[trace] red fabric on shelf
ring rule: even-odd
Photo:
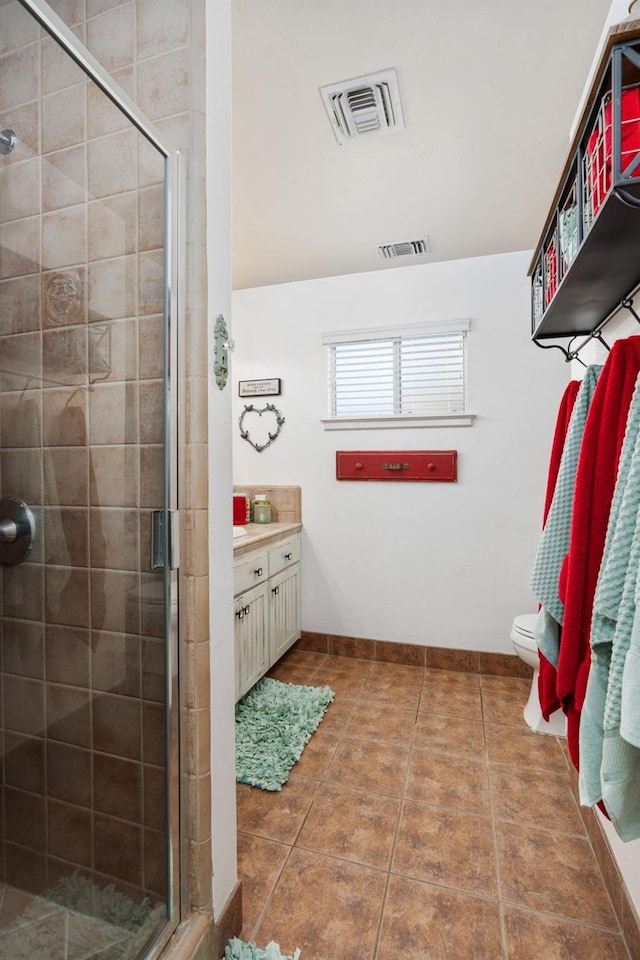
[[[579,765],[578,737],[580,713],[585,695],[590,663],[590,630],[593,601],[602,556],[629,406],[640,370],[640,335],[617,341],[612,348],[598,381],[586,420],[577,469],[569,551],[564,562],[559,585],[559,596],[565,606],[557,675],[557,692],[567,717],[567,740],[570,754],[575,766]]]
[[[564,445],[573,407],[580,387],[580,381],[572,380],[567,386],[561,400],[557,416],[550,458],[543,516],[543,527],[546,521],[554,493]],[[556,688],[556,669],[539,650],[538,652],[540,667],[538,678],[538,695],[541,708],[544,719],[548,721],[551,714],[561,707]]]
[[[587,154],[596,161],[590,165],[593,217],[597,213],[600,206],[611,187],[612,173],[612,103],[610,99],[605,103],[602,113],[604,130],[596,128],[590,136],[587,147]],[[635,86],[622,90],[621,105],[621,172],[625,171],[640,150],[640,87]],[[640,177],[640,166],[631,174],[632,178]]]

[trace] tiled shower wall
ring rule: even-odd
[[[15,130],[23,149],[2,160],[0,296],[3,328],[0,332],[1,469],[3,494],[31,501],[42,517],[43,535],[28,564],[2,570],[5,762],[4,829],[7,878],[32,890],[77,865],[101,878],[115,878],[124,889],[162,894],[164,887],[162,648],[153,577],[148,571],[148,509],[159,505],[159,365],[162,194],[159,160],[49,38],[44,38],[14,0],[0,9],[0,123]],[[191,905],[206,908],[211,895],[206,502],[206,336],[204,252],[203,0],[115,2],[111,0],[55,0],[51,5],[152,121],[170,148],[182,150],[187,162],[187,274],[182,301],[184,374],[180,497],[183,523],[181,598],[184,758]],[[141,525],[136,524],[136,506],[143,508]],[[83,200],[88,185],[92,209]]]

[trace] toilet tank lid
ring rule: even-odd
[[[515,617],[513,623],[513,628],[521,633],[532,636],[534,635],[536,622],[538,618],[538,614],[523,614]]]

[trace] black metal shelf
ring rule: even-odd
[[[640,112],[632,127],[625,111],[629,98],[640,99],[640,20],[614,26],[609,35],[549,213],[530,268],[532,279],[532,338],[535,342],[559,338],[594,335],[635,292],[640,284],[640,151],[635,140],[630,154],[628,136],[640,130]],[[601,201],[585,194],[593,187],[593,158],[601,154],[593,152],[593,135],[600,129],[606,129],[604,140],[611,188]],[[578,220],[577,246],[567,255],[566,221],[562,220],[571,190],[573,194],[571,212]],[[601,188],[602,167],[596,167],[595,183]],[[608,110],[607,126],[603,127],[602,119]],[[589,213],[592,209],[598,212],[591,221]],[[626,141],[623,146],[623,118]]]
[[[535,340],[588,334],[634,290],[640,280],[640,209],[631,206],[612,191],[603,204],[590,231],[585,238],[532,335]],[[640,184],[624,188],[640,200]]]

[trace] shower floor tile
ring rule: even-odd
[[[280,793],[238,785],[239,872],[249,894],[242,937],[263,947],[273,938],[289,955],[300,946],[303,960],[389,960],[392,956],[410,960],[521,960],[630,960],[571,790],[562,741],[532,733],[521,716],[530,685],[524,680],[403,667],[398,673],[377,663],[328,657],[305,659],[294,651],[281,660],[280,674],[295,670],[297,682],[321,685],[335,679],[336,696],[320,726],[318,746],[294,770]],[[401,696],[393,699],[394,676]]]

